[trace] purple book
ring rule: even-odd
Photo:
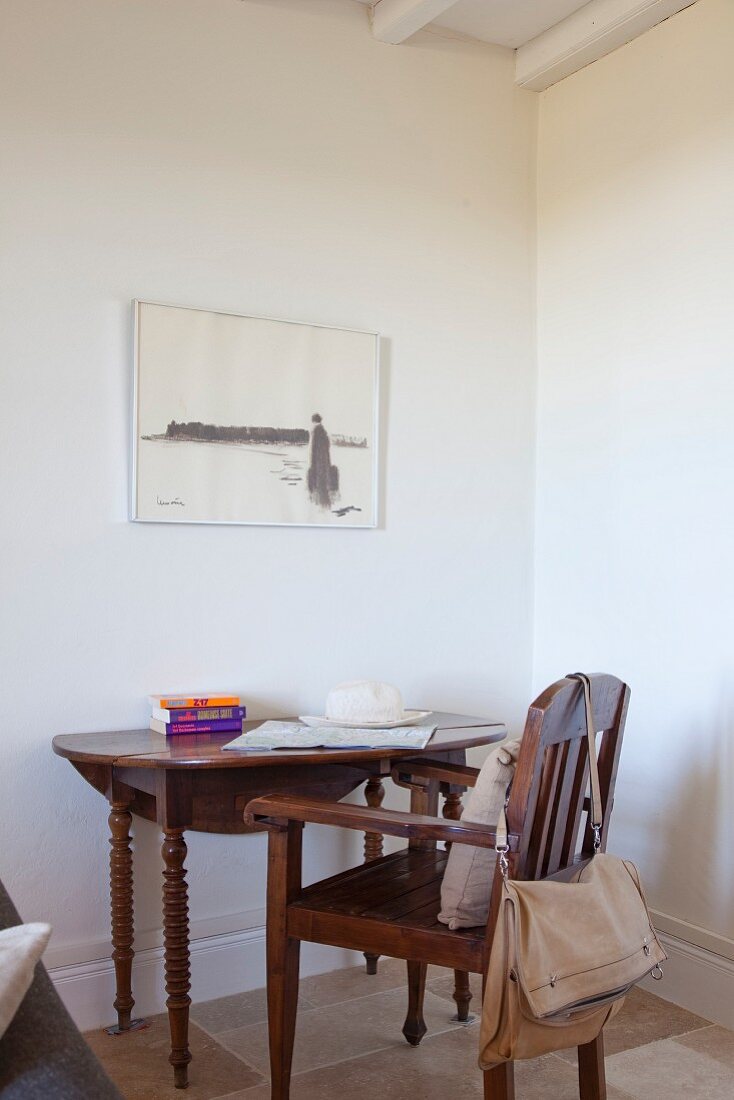
[[[247,715],[245,706],[226,706],[180,709],[174,709],[152,708],[151,717],[166,724],[197,723],[225,720],[241,720]]]
[[[223,732],[242,731],[242,719],[227,719],[213,720],[206,722],[181,722],[165,723],[157,719],[151,719],[150,728],[157,732],[168,735],[207,733],[218,733]]]

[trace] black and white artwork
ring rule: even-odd
[[[135,371],[132,518],[143,521],[375,527],[377,520],[377,444],[378,336],[372,333],[135,301]]]

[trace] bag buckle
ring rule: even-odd
[[[599,851],[601,847],[601,825],[597,824],[592,825],[594,837],[593,844],[593,848],[595,853]]]
[[[507,854],[509,851],[509,845],[502,846],[496,846],[495,849],[498,857],[498,861],[501,873],[504,880],[507,880],[509,868]]]

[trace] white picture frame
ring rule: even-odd
[[[134,304],[134,370],[131,479],[131,519],[137,522],[376,528],[378,521],[379,385],[379,333],[166,304],[135,299]]]

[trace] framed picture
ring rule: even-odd
[[[147,522],[306,525],[337,527],[376,527],[377,493],[379,337],[374,333],[135,301],[135,361],[132,491],[132,519]]]

